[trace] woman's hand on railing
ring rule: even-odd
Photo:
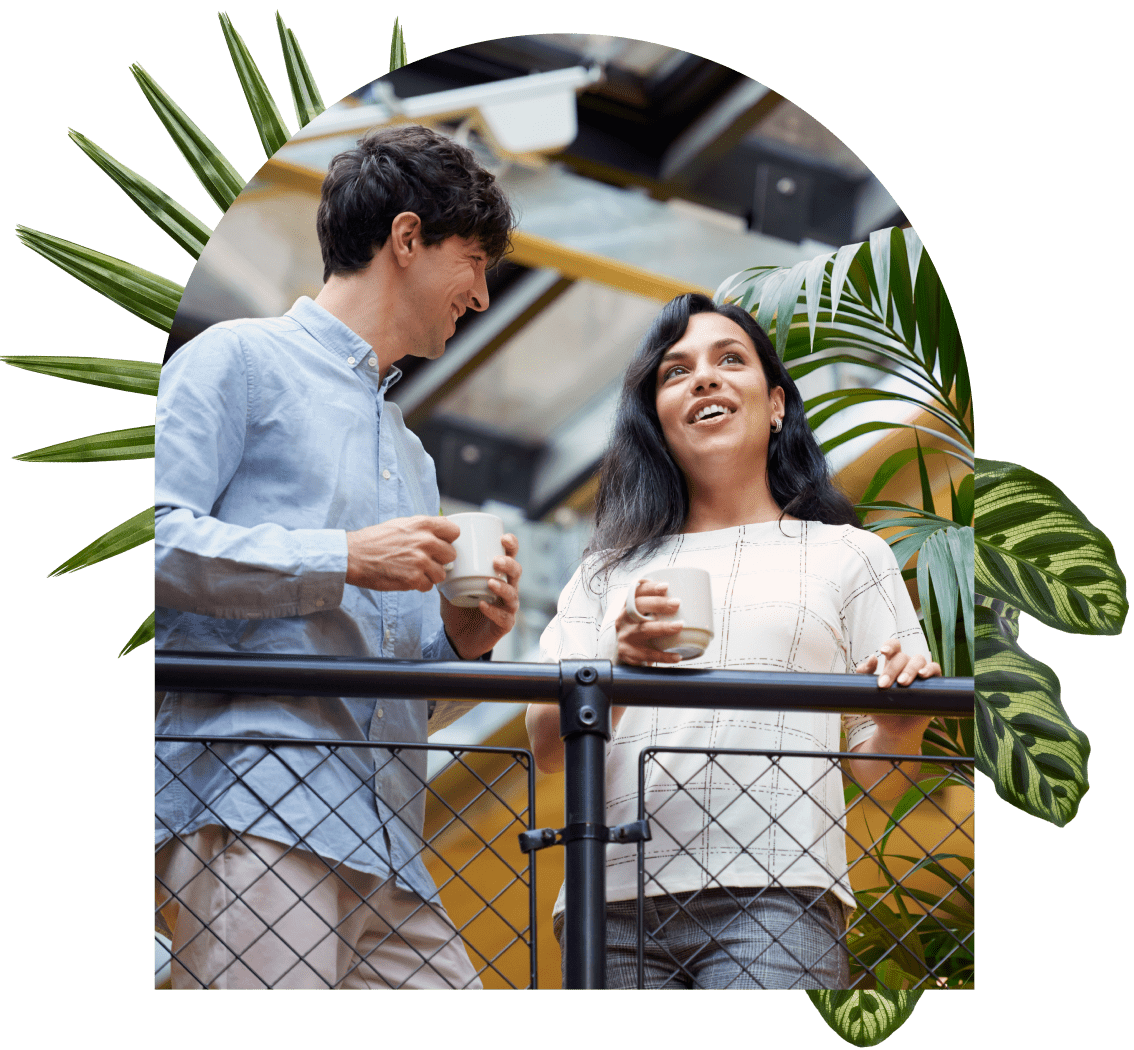
[[[895,682],[900,686],[908,685],[917,678],[924,679],[942,675],[941,666],[923,656],[903,653],[899,639],[892,639],[880,647],[880,654],[870,656],[856,667],[856,674],[878,674],[877,683],[880,689],[890,688]],[[932,718],[924,716],[875,713],[870,716],[876,727],[873,736],[853,749],[854,753],[869,754],[920,754],[922,737]],[[885,799],[899,796],[908,788],[920,770],[920,761],[898,763],[900,771],[878,760],[850,761],[850,772],[877,799]]]

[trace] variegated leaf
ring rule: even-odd
[[[1087,737],[1072,724],[1061,702],[1059,680],[1049,667],[1027,654],[1018,645],[1018,611],[997,600],[976,608],[976,758],[978,768],[992,779],[1001,798],[1025,811],[1062,827],[1075,816],[1080,801],[1088,789],[1087,764],[1090,748]]]
[[[1050,626],[1073,633],[1119,634],[1128,610],[1125,577],[1117,563],[1111,543],[1053,483],[1025,468],[1011,463],[978,459],[976,473],[976,590],[1026,612]]]
[[[886,1039],[908,1019],[922,993],[921,989],[909,991],[885,991],[876,989],[848,991],[808,990],[807,994],[825,1021],[842,1039],[856,1047],[874,1046]]]

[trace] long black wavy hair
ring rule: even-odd
[[[657,371],[662,355],[684,335],[692,314],[715,312],[735,322],[751,338],[761,362],[769,391],[778,386],[784,390],[785,408],[781,431],[771,433],[766,466],[771,493],[782,512],[801,519],[861,527],[850,500],[832,483],[827,462],[808,424],[801,395],[769,339],[749,313],[734,305],[718,305],[705,295],[693,293],[678,296],[665,305],[648,330],[627,369],[610,442],[600,468],[595,531],[585,554],[599,554],[598,573],[654,552],[668,536],[681,532],[689,511],[689,495],[685,477],[668,450],[656,409]]]

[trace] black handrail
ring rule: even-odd
[[[605,986],[605,848],[610,830],[605,827],[605,740],[610,740],[610,705],[829,712],[883,712],[892,714],[973,717],[973,678],[935,678],[881,691],[870,675],[755,672],[727,669],[613,667],[609,661],[565,661],[560,664],[426,661],[292,655],[181,652],[165,650],[155,654],[155,685],[158,690],[305,696],[383,696],[413,699],[465,699],[514,702],[559,702],[561,735],[565,743],[565,815],[568,827],[550,836],[565,846],[566,917],[564,947],[567,988],[601,988]]]
[[[559,664],[464,661],[427,661],[294,655],[181,652],[166,650],[155,654],[155,683],[157,690],[242,693],[260,695],[367,696],[519,702],[558,700],[563,686]],[[825,712],[879,711],[888,713],[971,717],[973,708],[973,678],[920,679],[903,688],[879,690],[872,675],[766,672],[720,669],[610,667],[609,661],[589,661],[610,684],[609,700],[619,705],[718,709],[801,710]]]

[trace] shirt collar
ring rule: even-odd
[[[286,315],[294,319],[327,350],[343,360],[349,367],[356,368],[371,354],[372,347],[345,324],[307,296],[301,296]],[[402,372],[395,364],[391,366],[379,387],[379,392],[383,394],[402,377]]]
[[[307,296],[301,296],[286,315],[295,320],[328,351],[352,367],[362,363],[371,351],[371,346],[356,333],[341,321]]]

